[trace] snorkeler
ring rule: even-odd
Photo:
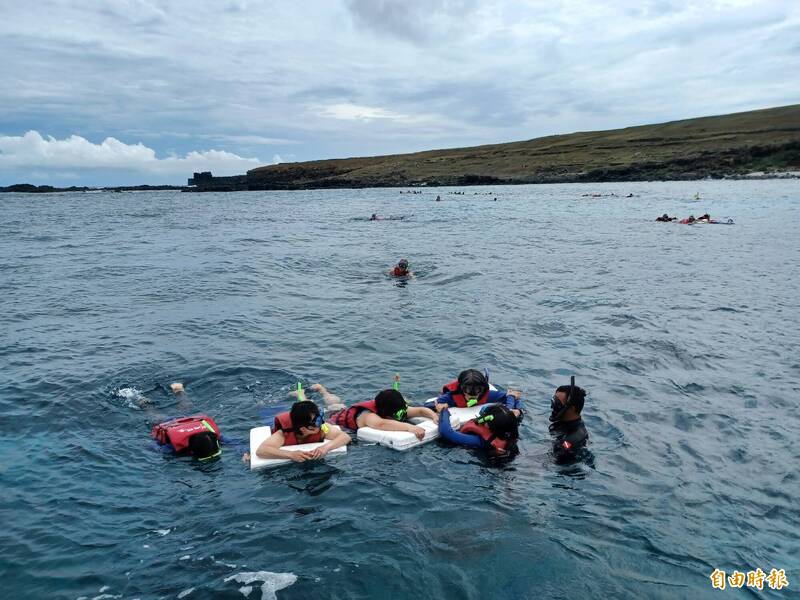
[[[549,431],[553,437],[553,452],[556,460],[569,460],[586,445],[589,435],[581,416],[585,401],[586,393],[584,389],[574,385],[574,376],[569,385],[558,386],[552,399]]]
[[[472,448],[484,449],[494,456],[510,456],[518,453],[517,441],[519,437],[517,416],[507,406],[500,404],[494,404],[483,408],[479,416],[463,424],[458,432],[453,430],[450,421],[449,408],[445,408],[440,415],[439,426],[439,432],[444,439],[456,444]]]
[[[209,460],[222,454],[221,444],[232,444],[238,447],[243,447],[240,443],[224,437],[214,420],[206,414],[194,414],[187,416],[173,418],[160,422],[152,428],[151,435],[162,452],[180,454],[187,454],[201,461]],[[179,410],[190,413],[191,406],[182,383],[172,383],[169,387],[179,400]]]
[[[393,268],[389,270],[389,275],[393,277],[407,277],[412,278],[414,277],[414,273],[410,271],[409,263],[407,259],[401,259]]]
[[[423,440],[425,433],[424,429],[407,422],[408,417],[426,417],[438,423],[439,418],[438,414],[428,408],[408,406],[400,391],[393,389],[386,389],[377,394],[373,400],[361,402],[347,407],[342,402],[329,404],[326,397],[326,404],[328,409],[333,411],[328,418],[328,422],[347,430],[356,431],[361,427],[368,427],[385,431],[405,431],[413,433],[418,439]],[[337,397],[330,394],[333,399]]]
[[[669,222],[677,220],[677,217],[671,217],[666,213],[665,213],[661,216],[654,219],[658,222]]]
[[[308,460],[321,459],[330,451],[350,443],[351,437],[335,425],[330,425],[324,422],[324,412],[313,402],[305,399],[301,389],[300,400],[292,405],[291,410],[276,415],[274,420],[273,433],[261,443],[256,451],[256,455],[261,458],[288,458],[295,462],[303,462]],[[310,451],[294,451],[282,450],[281,447],[286,446],[323,442],[324,444]]]
[[[521,421],[523,414],[521,392],[517,390],[510,390],[504,391],[490,389],[487,376],[476,369],[467,369],[460,373],[457,380],[451,381],[443,386],[441,395],[434,402],[434,407],[438,413],[448,407],[468,407],[490,403],[498,403],[506,405]]]
[[[691,224],[695,222],[696,220],[694,216],[690,214],[690,216],[679,221],[680,224]]]
[[[369,219],[369,221],[375,221],[384,220],[384,218],[377,215],[377,213],[373,213]]]

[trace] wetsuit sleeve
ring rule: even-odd
[[[453,430],[450,421],[449,409],[441,412],[439,423],[439,434],[445,439],[453,443],[464,446],[474,448],[482,448],[485,444],[480,436],[469,434],[463,434]]]
[[[508,408],[522,410],[523,408],[523,401],[521,397],[518,401],[513,395],[506,394],[505,392],[498,390],[490,390],[488,399],[487,400],[488,403],[498,403],[505,404]]]
[[[446,404],[452,407],[456,406],[454,401],[450,392],[445,393],[437,397],[435,401],[431,400],[425,402],[424,405],[429,408],[433,408],[434,403],[442,404]]]

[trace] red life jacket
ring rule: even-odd
[[[395,266],[392,272],[392,276],[399,277],[406,276],[410,273],[406,270],[401,269],[399,266]]]
[[[321,429],[316,433],[307,437],[301,443],[297,437],[297,433],[292,422],[289,412],[284,412],[275,416],[273,430],[282,430],[284,437],[284,445],[288,446],[308,443],[314,443],[324,441],[324,434]]]
[[[331,423],[340,427],[354,431],[358,430],[357,415],[364,409],[377,414],[376,404],[375,400],[370,400],[359,403],[353,405],[332,415],[331,419]]]
[[[221,436],[220,431],[214,420],[209,416],[202,414],[176,418],[154,426],[151,432],[151,437],[155,439],[160,445],[171,444],[177,453],[188,449],[189,439],[196,434],[208,431],[213,431],[219,440]]]
[[[454,380],[442,387],[442,394],[449,392],[457,407],[468,407],[467,400],[463,393],[458,392],[458,386],[459,388],[458,380]],[[484,404],[488,401],[489,393],[489,389],[484,394],[479,397],[477,402],[471,406]]]
[[[482,438],[485,443],[491,446],[496,450],[502,453],[507,451],[508,442],[496,436],[486,424],[477,424],[474,418],[463,425],[458,432],[462,433],[476,435]]]

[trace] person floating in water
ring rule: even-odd
[[[378,216],[377,213],[373,213],[369,219],[371,221],[375,221],[384,220],[384,217]]]
[[[439,426],[440,435],[445,439],[453,443],[467,447],[487,450],[492,457],[503,457],[512,456],[518,453],[517,442],[519,435],[518,426],[519,420],[512,410],[501,404],[492,404],[483,408],[479,416],[463,424],[458,432],[453,430],[450,421],[449,408],[444,408],[440,415]]]
[[[160,451],[167,453],[184,454],[189,455],[201,461],[205,461],[219,457],[222,453],[221,444],[228,444],[244,449],[242,444],[234,440],[224,437],[214,419],[203,413],[198,413],[164,420],[152,427],[151,435]],[[171,390],[179,400],[178,409],[185,414],[191,411],[191,405],[182,383],[177,382],[170,385]],[[150,420],[161,420],[156,418],[151,413]]]
[[[442,200],[441,199],[440,195],[437,195],[436,199],[434,200],[438,202]]]
[[[374,399],[362,402],[346,407],[337,396],[330,394],[321,384],[314,384],[323,396],[327,408],[331,413],[328,418],[329,423],[350,431],[356,431],[363,426],[385,431],[406,431],[412,433],[421,441],[426,433],[424,429],[407,422],[408,417],[423,417],[428,418],[438,424],[439,418],[438,414],[428,408],[409,406],[400,392],[395,389],[384,390],[377,394]]]
[[[695,222],[696,220],[694,216],[690,214],[690,216],[679,221],[680,224],[691,224]]]
[[[661,222],[671,222],[677,220],[677,217],[671,217],[666,213],[665,213],[661,216],[656,218],[656,221]]]
[[[330,451],[350,443],[351,437],[337,426],[324,423],[324,411],[313,402],[305,399],[300,387],[299,401],[294,403],[289,411],[281,413],[275,416],[272,435],[262,442],[256,451],[256,455],[261,458],[288,458],[295,462],[304,462],[308,460],[321,459]],[[310,451],[294,451],[282,450],[281,447],[311,443],[324,442],[324,444]]]
[[[457,380],[451,381],[443,386],[441,395],[432,403],[437,413],[449,407],[468,407],[485,404],[496,403],[503,404],[509,408],[517,418],[521,420],[523,416],[521,391],[509,389],[505,392],[498,390],[490,390],[487,376],[476,369],[467,369],[460,373]]]
[[[414,273],[410,269],[408,260],[403,258],[389,271],[389,275],[393,277],[404,278],[414,278]]]
[[[713,221],[712,220],[709,214],[705,213],[696,220],[699,222],[705,222],[709,223]]]
[[[566,461],[574,459],[576,455],[587,443],[589,435],[581,416],[585,401],[586,393],[584,389],[574,385],[574,377],[569,385],[558,386],[552,399],[549,430],[553,438],[553,452],[557,462]]]

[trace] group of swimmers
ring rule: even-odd
[[[399,390],[399,383],[378,393],[373,399],[347,406],[323,385],[315,382],[309,389],[319,394],[324,406],[307,399],[301,386],[290,394],[297,399],[288,411],[274,416],[273,433],[254,450],[258,457],[268,459],[289,459],[297,463],[320,459],[333,450],[352,442],[351,434],[364,427],[387,431],[406,431],[423,440],[425,429],[409,422],[409,418],[424,417],[436,423],[441,437],[454,444],[486,451],[490,457],[503,458],[518,454],[519,425],[525,416],[521,391],[510,389],[505,391],[490,389],[487,375],[475,369],[461,371],[457,379],[444,385],[440,395],[423,406],[410,406]],[[164,421],[152,427],[151,436],[160,449],[169,452],[189,455],[200,461],[206,461],[219,457],[225,444],[239,445],[233,440],[224,437],[214,419],[204,414],[193,414]],[[553,437],[553,454],[558,462],[573,460],[585,446],[589,436],[581,417],[586,395],[586,391],[575,385],[573,379],[570,384],[558,387],[552,399],[549,430]],[[462,425],[459,431],[453,430],[450,420],[450,408],[482,406],[479,414]],[[182,383],[174,383],[170,387],[184,409],[189,407]],[[283,447],[311,443],[322,443],[311,451],[290,451]],[[243,459],[249,460],[249,454],[245,453]]]
[[[654,219],[658,222],[674,222],[676,221],[681,224],[706,223],[711,223],[713,224],[720,223],[720,221],[714,220],[707,212],[696,219],[694,215],[679,220],[679,217],[670,217],[666,212],[663,215]],[[728,219],[728,223],[733,223],[732,219]]]

